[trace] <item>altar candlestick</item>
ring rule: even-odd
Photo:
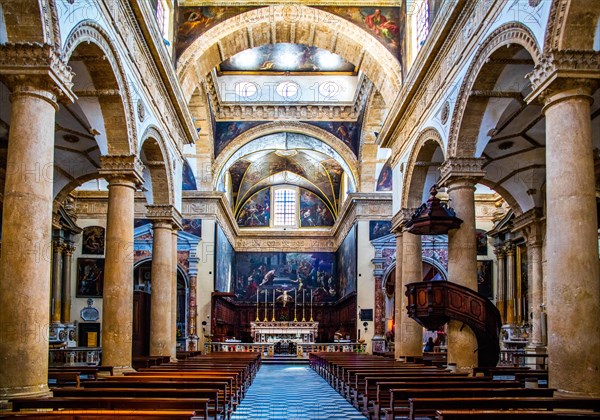
[[[313,317],[313,297],[312,290],[309,289],[310,293],[310,298],[311,296],[310,303],[310,322],[314,322]]]
[[[297,322],[297,299],[296,301],[297,295],[297,291],[294,287],[294,322]]]
[[[273,289],[273,309],[272,322],[275,322],[275,289]]]
[[[302,295],[303,296],[302,303],[302,322],[306,322],[305,315],[305,291],[303,288]]]
[[[260,321],[259,314],[259,293],[260,293],[258,289],[257,288],[256,310],[256,320],[254,321],[258,322]]]
[[[264,322],[268,322],[267,313],[267,309],[268,299],[267,294],[268,290],[266,288],[265,291],[265,307],[264,318]]]

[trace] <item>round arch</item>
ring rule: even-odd
[[[195,82],[189,82],[198,76],[203,79],[221,62],[244,50],[267,44],[282,42],[293,42],[322,48],[337,54],[360,68],[381,93],[387,106],[392,105],[402,84],[402,71],[400,63],[384,46],[366,31],[340,17],[328,12],[302,5],[275,5],[246,12],[215,26],[204,33],[183,52],[177,63],[178,75],[188,102],[194,90]]]
[[[172,167],[170,156],[165,144],[164,139],[157,127],[153,126],[149,126],[141,137],[142,141],[140,145],[140,159],[143,152],[145,159],[144,163],[150,172],[152,187],[153,204],[174,204],[174,191],[175,187],[174,183]]]
[[[121,94],[102,96],[98,97],[103,115],[110,115],[110,121],[105,120],[105,127],[107,143],[107,155],[129,155],[136,154],[137,149],[135,144],[137,133],[131,92],[124,69],[123,63],[109,35],[95,22],[88,20],[79,23],[71,32],[67,38],[64,49],[65,60],[69,61],[74,52],[79,48],[89,49],[92,56],[96,56],[100,59],[99,63],[107,61],[108,65],[103,67],[97,74],[110,70],[114,76],[114,80],[106,80],[106,74],[102,74],[102,86],[95,86],[96,89],[110,89],[117,90]],[[102,52],[102,56],[95,51],[91,50],[90,44],[94,45]],[[98,62],[93,67],[98,68]]]
[[[217,175],[213,180],[213,188],[218,188],[221,179],[226,165],[238,150],[245,145],[258,138],[277,133],[284,132],[288,132],[306,135],[320,140],[328,146],[340,156],[344,161],[348,169],[352,179],[351,181],[359,192],[358,160],[350,148],[334,135],[318,127],[306,123],[294,122],[271,122],[252,128],[241,134],[229,143],[223,150],[215,160],[213,164],[213,173]]]
[[[489,35],[476,52],[463,80],[452,116],[452,122],[448,139],[447,157],[474,157],[476,153],[478,124],[463,124],[470,97],[471,90],[481,71],[491,54],[497,51],[500,47],[517,45],[525,49],[533,59],[535,65],[540,62],[541,54],[534,36],[526,26],[518,22],[511,22],[501,26]]]
[[[577,51],[588,50],[594,50],[595,33],[600,19],[600,8],[590,6],[590,2],[586,0],[553,0],[548,20],[544,42],[544,52],[547,53],[557,50],[573,50]]]
[[[178,275],[180,275],[184,282],[184,286],[187,291],[189,288],[190,282],[189,277],[184,268],[177,264],[177,271]],[[152,257],[145,257],[134,263],[134,271],[138,268],[144,264],[149,263],[151,263],[152,259]]]
[[[425,181],[424,176],[418,179],[420,185],[416,185],[417,181],[415,176],[415,171],[423,172],[419,175],[426,175],[428,168],[416,167],[416,163],[419,157],[431,161],[438,147],[444,153],[444,147],[441,134],[434,128],[429,127],[423,130],[418,136],[409,156],[406,173],[403,182],[401,208],[412,208],[417,207],[422,203],[423,189]]]

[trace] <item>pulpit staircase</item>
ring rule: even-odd
[[[470,327],[476,335],[478,346],[478,366],[496,366],[499,360],[500,354],[499,336],[501,328],[501,319],[499,311],[492,302],[482,295],[466,287],[447,281],[424,281],[406,284],[406,295],[408,299],[408,315],[421,325],[430,330],[436,330],[451,320],[462,322]]]

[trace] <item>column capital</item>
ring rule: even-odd
[[[513,232],[521,232],[527,241],[527,246],[542,246],[543,238],[545,231],[545,220],[543,214],[543,209],[536,207],[516,217],[513,221]]]
[[[415,212],[417,208],[403,208],[398,211],[392,218],[392,227],[391,231],[395,232],[396,235],[404,233],[404,227],[405,223],[409,220]]]
[[[143,175],[142,175],[144,166],[140,159],[135,155],[106,155],[100,157],[100,161],[101,165],[100,174],[107,179],[109,183],[127,182],[131,182],[138,186],[143,184]]]
[[[493,251],[497,258],[498,259],[504,259],[506,255],[506,251],[503,245],[499,245],[494,247],[494,251]]]
[[[76,246],[72,243],[66,243],[63,247],[63,254],[70,257],[72,256],[76,248]]]
[[[532,91],[525,100],[529,103],[537,101],[547,106],[566,97],[579,96],[591,97],[600,80],[600,52],[592,51],[565,50],[561,51],[553,50],[544,55],[532,72],[528,74],[532,87]]]
[[[172,228],[182,230],[182,216],[180,212],[172,205],[168,204],[154,204],[152,205],[146,205],[147,211],[146,217],[154,223],[167,223],[171,224]]]
[[[514,255],[515,253],[516,248],[514,244],[510,242],[506,243],[503,246],[505,254],[509,257]]]
[[[482,158],[466,157],[452,157],[445,160],[439,169],[441,176],[438,185],[445,186],[449,188],[453,186],[462,185],[466,187],[473,187],[480,179],[484,177],[486,173],[482,166],[486,160]]]
[[[13,98],[17,95],[32,95],[48,101],[56,106],[56,100],[62,100],[72,102],[76,99],[76,95],[72,92],[72,82],[73,72],[54,47],[48,44],[34,43],[7,43],[0,46],[0,77],[11,89]]]

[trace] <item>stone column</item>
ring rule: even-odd
[[[383,281],[383,276],[375,274],[374,277],[375,288],[374,292],[375,294],[375,304],[374,333],[374,337],[378,337],[383,338],[385,333],[385,313],[384,292],[382,283]]]
[[[403,302],[404,289],[403,289],[401,273],[402,273],[403,235],[402,228],[399,227],[395,229],[396,235],[396,271],[394,301],[395,308],[394,315],[394,345],[395,359],[399,359],[403,355],[401,351],[401,343],[402,329],[401,331],[402,314],[406,312],[406,308],[402,306]]]
[[[59,240],[54,240],[52,246],[53,250],[52,257],[52,293],[51,316],[52,323],[61,323],[61,311],[62,303],[61,294],[63,263],[62,259],[63,243]]]
[[[448,188],[448,193],[450,201],[449,205],[454,208],[456,214],[463,222],[459,229],[451,230],[448,234],[448,271],[449,281],[453,282],[477,291],[477,253],[475,215],[475,201],[474,194],[476,181],[486,174],[481,168],[482,160],[474,158],[449,158],[440,168],[442,176],[440,183]],[[447,333],[448,337],[448,363],[456,363],[457,369],[469,369],[477,365],[477,340],[472,330],[461,322],[453,320],[448,323]]]
[[[408,305],[408,298],[405,293],[407,284],[422,281],[423,277],[422,272],[422,245],[421,236],[412,234],[406,231],[403,234],[402,269],[400,278],[395,279],[397,283],[401,283],[402,292],[401,297],[401,303],[403,310],[400,318],[401,322],[401,331],[400,350],[402,355],[407,356],[422,356],[423,352],[423,327],[409,317],[406,308]],[[405,211],[405,220],[414,213],[414,209]]]
[[[197,277],[196,274],[190,274],[189,278],[190,286],[189,311],[188,324],[188,341],[187,350],[193,351],[198,350],[197,345],[197,302],[196,297],[197,289],[196,285],[197,281]]]
[[[171,261],[172,255],[171,248],[172,244],[171,235],[172,224],[168,221],[156,220],[153,223],[153,233],[152,256],[151,273],[152,291],[151,295],[150,350],[150,356],[160,356],[171,355],[171,308],[173,303],[171,283],[172,278],[171,273]]]
[[[500,245],[494,248],[494,253],[496,254],[497,264],[497,283],[496,306],[500,313],[503,324],[506,319],[506,290],[505,267],[505,253],[504,246]]]
[[[513,243],[508,243],[505,245],[506,261],[506,324],[515,324],[516,320],[516,303],[515,286],[516,288],[515,279],[515,247]]]
[[[131,365],[133,309],[133,244],[134,196],[137,186],[141,184],[142,164],[134,154],[129,156],[106,156],[101,158],[102,169],[101,173],[109,181],[108,207],[106,237],[106,252],[104,282],[101,340],[102,344],[102,364],[114,367],[116,372],[121,373],[132,370]]]
[[[70,323],[71,313],[71,284],[72,256],[75,248],[72,244],[68,244],[64,247],[63,256],[62,287],[62,296],[61,319],[63,323]]]
[[[176,360],[177,334],[177,278],[178,256],[177,249],[178,235],[178,231],[181,226],[180,223],[176,223],[176,227],[171,231],[172,235],[172,239],[171,278],[172,303],[171,312],[171,327],[170,329],[172,334],[171,343],[172,343],[171,350],[172,359]]]
[[[598,78],[598,52],[550,51],[530,75],[534,90],[528,99],[538,96],[543,100],[546,123],[546,178],[547,226],[546,230],[548,343],[549,365],[549,386],[565,392],[595,395],[600,396],[600,273],[598,249],[596,197],[591,119],[590,114],[591,96],[598,87],[597,82],[583,79],[587,76]],[[580,79],[567,79],[570,74],[574,75]],[[586,375],[586,380],[581,380],[581,375]]]
[[[0,400],[16,397],[32,397],[48,394],[47,379],[48,357],[48,332],[51,268],[51,236],[53,185],[54,139],[55,114],[58,108],[56,96],[53,92],[26,85],[19,85],[14,87],[10,98],[12,102],[4,196],[2,231],[3,235],[0,272]]]

